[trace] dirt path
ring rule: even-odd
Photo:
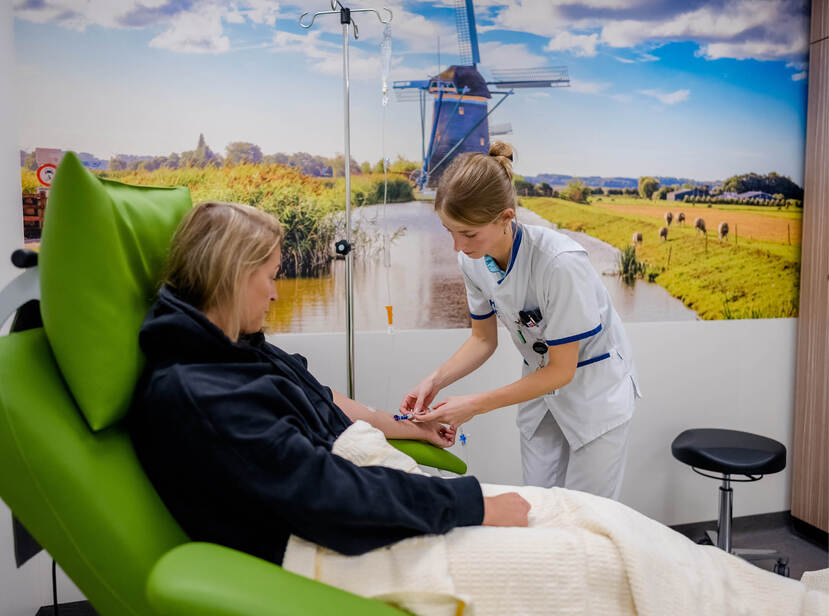
[[[787,244],[790,238],[791,244],[801,244],[801,220],[790,220],[767,216],[762,214],[742,211],[729,211],[699,207],[691,207],[684,204],[680,206],[666,203],[664,207],[651,206],[621,205],[599,202],[595,206],[611,211],[639,215],[664,221],[664,212],[671,211],[674,215],[674,221],[672,226],[677,224],[677,213],[684,212],[686,216],[685,226],[693,228],[694,219],[700,217],[705,220],[709,234],[716,235],[719,223],[724,221],[729,224],[730,236],[734,236],[736,226],[739,237]]]

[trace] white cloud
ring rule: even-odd
[[[82,31],[91,26],[110,28],[139,28],[160,26],[166,29],[150,41],[149,46],[185,53],[221,53],[230,49],[230,41],[224,33],[224,23],[249,23],[274,26],[280,5],[276,0],[199,0],[193,3],[155,0],[23,0],[15,4],[15,15],[20,19],[41,23],[54,22],[65,28]]]
[[[600,94],[612,84],[605,82],[593,82],[571,79],[570,84],[570,90],[577,93],[590,94]]]
[[[386,2],[381,5],[386,6],[393,11],[393,19],[391,24],[393,49],[422,53],[437,53],[437,40],[440,36],[440,45],[443,52],[447,51],[454,54],[458,53],[458,46],[456,30],[454,20],[431,20],[405,9],[402,2]],[[365,19],[373,22],[370,27],[366,24],[363,30],[370,36],[379,41],[382,34],[382,29],[374,16],[369,15],[360,21],[360,27],[364,25]]]
[[[496,27],[507,30],[512,30],[534,34],[548,38],[552,33],[561,31],[565,26],[569,25],[554,2],[538,2],[534,0],[516,0],[497,11],[493,20]]]
[[[663,21],[643,20],[623,20],[609,23],[602,30],[602,42],[615,47],[631,47],[652,39],[683,39],[701,37],[707,39],[732,38],[748,30],[767,24],[770,17],[769,13],[778,3],[765,0],[744,0],[734,3],[726,3],[722,9],[708,6],[704,6],[696,10],[677,14]]]
[[[749,41],[733,43],[713,43],[701,46],[697,54],[709,59],[731,58],[741,60],[745,59],[768,60],[773,60],[799,54],[808,47],[808,38],[804,35],[801,39],[781,42],[765,41]]]
[[[596,55],[596,46],[598,42],[598,34],[583,35],[579,34],[574,34],[567,31],[562,31],[551,38],[545,48],[546,51],[569,51],[577,56],[584,56],[591,57]]]
[[[791,76],[792,80],[794,81],[798,81],[806,79],[808,75],[808,71],[801,71],[803,72],[796,73]]]
[[[151,40],[148,46],[183,53],[220,53],[228,51],[230,44],[228,37],[223,34],[222,17],[221,11],[214,8],[212,10],[180,13],[172,19],[168,29]]]
[[[727,2],[721,6],[704,6],[692,11],[681,12],[661,21],[628,19],[608,23],[601,28],[601,43],[614,47],[634,47],[647,41],[693,40],[702,45],[698,54],[709,59],[728,58],[743,59],[772,60],[805,54],[808,48],[807,17],[793,10],[791,4],[781,0],[740,0],[736,2]]]
[[[343,59],[341,44],[328,42],[321,38],[322,31],[310,30],[306,33],[296,34],[280,31],[274,34],[273,44],[269,50],[276,52],[289,52],[302,54],[305,58],[309,68],[323,74],[341,76]],[[351,79],[364,79],[378,78],[381,74],[381,63],[379,53],[370,53],[356,47],[351,47],[349,55],[349,70]],[[400,63],[400,59],[392,57],[393,68]]]
[[[686,89],[682,89],[672,92],[664,92],[660,90],[651,89],[637,91],[641,94],[655,98],[664,104],[671,105],[685,101],[689,98],[690,90]]]
[[[619,102],[627,104],[633,102],[633,97],[628,94],[615,94],[610,96],[610,98]]]
[[[645,3],[649,0],[501,0],[495,11],[494,21],[497,27],[536,34],[547,37],[565,28],[576,29],[598,25],[600,21],[607,19],[606,9],[630,10]],[[577,9],[586,16],[576,19],[571,17],[572,9]],[[602,17],[589,17],[590,11],[599,11]]]
[[[475,0],[474,4],[476,8],[486,6],[498,6],[502,5],[504,0]],[[433,3],[429,3],[438,6],[442,6],[450,8],[455,8],[456,4],[456,0],[437,0]]]
[[[660,60],[659,57],[652,54],[646,53],[639,53],[635,59],[633,59],[617,56],[613,57],[618,61],[624,63],[631,64],[639,62],[651,62]]]
[[[797,71],[803,71],[808,69],[809,63],[807,62],[790,62],[786,64],[786,68],[791,68]]]
[[[229,12],[225,17],[226,22],[236,24],[240,24],[244,23],[245,19],[243,14],[237,11]]]
[[[645,0],[583,0],[580,2],[574,2],[571,0],[564,0],[559,3],[563,5],[579,5],[590,8],[603,9],[630,9],[645,4]]]
[[[279,2],[272,0],[245,0],[237,3],[237,12],[253,23],[274,26],[279,12]]]
[[[21,19],[40,23],[57,22],[66,28],[82,31],[89,25],[97,25],[105,27],[122,27],[121,19],[132,12],[142,8],[155,9],[164,4],[165,0],[150,0],[145,3],[138,0],[88,0],[82,3],[75,0],[25,0],[15,3],[15,16]]]
[[[544,57],[536,55],[529,51],[525,45],[521,44],[503,44],[495,42],[487,42],[479,45],[483,65],[488,68],[505,69],[510,69],[538,67],[544,66],[549,64],[548,60]]]
[[[702,50],[700,55],[710,59],[729,57],[742,59],[749,57],[760,60],[796,59],[808,51],[808,17],[798,2],[790,0],[734,0],[707,4],[693,9],[683,2],[653,0],[653,7],[643,11],[638,2],[605,0],[515,0],[495,12],[492,27],[529,33],[550,38],[549,51],[576,50],[583,55],[592,55],[604,45],[616,48],[636,48],[644,44],[689,41],[699,44]],[[658,57],[644,52],[636,61],[656,61]],[[609,8],[625,9],[615,14],[605,10]]]

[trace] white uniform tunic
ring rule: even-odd
[[[484,319],[496,314],[510,333],[514,343],[524,359],[524,376],[547,364],[550,353],[540,354],[533,350],[533,343],[541,342],[549,347],[579,340],[578,363],[574,378],[569,384],[542,397],[520,404],[517,419],[521,434],[525,481],[539,485],[557,481],[533,480],[544,475],[544,469],[526,467],[557,464],[562,451],[562,443],[532,443],[533,455],[525,456],[524,445],[532,441],[538,430],[543,441],[550,441],[550,429],[561,430],[569,455],[628,422],[633,414],[635,397],[639,397],[631,349],[619,317],[612,305],[607,291],[589,260],[585,248],[567,236],[547,228],[520,224],[515,226],[515,236],[509,265],[503,277],[489,270],[484,259],[472,259],[459,252],[459,263],[464,276],[471,318]],[[519,317],[519,311],[529,311],[539,309],[542,317],[538,324],[524,325]],[[547,413],[552,415],[556,426],[539,429]],[[618,484],[609,491],[618,495]],[[567,458],[561,461],[566,472]],[[580,488],[567,481],[567,487]]]

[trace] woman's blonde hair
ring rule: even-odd
[[[244,283],[248,275],[280,248],[283,233],[281,224],[272,216],[248,205],[220,202],[203,202],[194,206],[183,218],[173,237],[163,280],[180,298],[203,312],[219,309],[227,320],[231,340],[239,335],[242,308],[246,300],[244,296]]]
[[[487,225],[495,221],[505,210],[517,208],[517,198],[512,182],[513,149],[510,145],[502,142],[493,142],[488,155],[477,152],[464,153],[456,157],[442,176],[437,189],[435,201],[435,210],[460,223],[475,227]]]

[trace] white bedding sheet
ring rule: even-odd
[[[384,600],[420,616],[517,616],[589,614],[595,616],[691,616],[770,615],[829,616],[829,593],[760,569],[713,546],[700,546],[665,526],[618,502],[569,489],[482,485],[485,496],[515,490],[532,504],[529,528],[463,527],[443,535],[414,537],[359,556],[348,557],[292,536],[282,564],[286,569],[360,595]],[[336,442],[333,451],[359,465],[382,465],[421,473],[414,460],[388,445],[382,433],[360,420],[348,428]]]

